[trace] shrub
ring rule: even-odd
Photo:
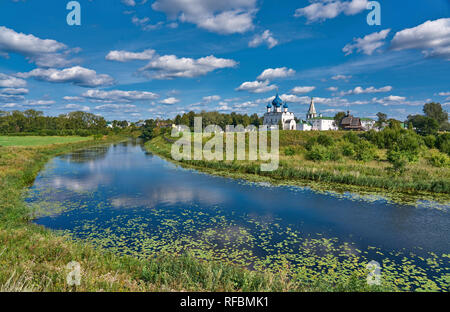
[[[361,141],[357,144],[353,146],[355,146],[355,158],[356,160],[360,160],[366,162],[375,159],[376,155],[376,147],[372,144],[369,142],[365,140],[359,140]]]
[[[432,166],[442,168],[446,167],[450,167],[450,157],[445,154],[441,153],[433,153],[429,158],[428,156],[428,161]]]
[[[324,146],[332,146],[334,143],[334,141],[332,137],[328,135],[324,134],[320,134],[317,138],[317,143]]]
[[[344,141],[340,146],[342,151],[342,154],[345,156],[350,157],[354,157],[355,155],[355,153],[354,144],[347,142]]]
[[[324,134],[319,134],[318,136],[314,136],[309,138],[305,146],[305,147],[307,150],[311,150],[314,145],[319,145],[327,147],[330,146],[334,145],[334,141],[332,137],[328,135]]]
[[[342,159],[342,154],[339,148],[335,146],[328,148],[328,159],[334,161],[338,161]]]
[[[357,144],[360,140],[359,136],[355,133],[351,131],[349,132],[347,132],[343,137],[344,140],[354,144]]]
[[[400,173],[404,172],[407,164],[408,163],[408,159],[405,154],[404,152],[392,150],[389,150],[387,156],[388,161],[392,164],[393,168],[392,166],[393,171]]]
[[[294,148],[292,147],[286,147],[284,150],[284,154],[287,156],[292,156],[296,154],[296,152]]]
[[[342,158],[342,154],[340,152],[339,148],[335,146],[327,147],[319,144],[315,144],[307,151],[306,156],[307,159],[317,161],[327,161],[325,160],[337,161],[341,159]]]
[[[436,142],[436,146],[440,151],[449,155],[450,155],[450,133],[446,132],[448,133],[444,133],[438,136]]]
[[[313,144],[310,149],[307,151],[306,156],[307,159],[317,161],[323,161],[328,159],[329,155],[328,149],[324,146],[317,144]]]
[[[435,147],[437,141],[436,136],[432,135],[429,135],[423,138],[423,139],[426,146],[431,149]]]

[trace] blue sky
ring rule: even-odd
[[[227,0],[81,0],[81,26],[69,26],[66,21],[68,0],[1,0],[0,5],[0,110],[21,110],[33,108],[54,116],[78,109],[102,115],[109,120],[116,119],[134,120],[173,117],[179,113],[199,110],[263,114],[267,103],[278,91],[297,117],[304,118],[311,96],[315,97],[318,111],[327,116],[349,109],[357,115],[371,118],[380,110],[395,118],[405,119],[407,115],[421,112],[423,104],[429,101],[441,102],[446,109],[450,103],[450,0],[379,0],[381,7],[381,25],[368,26],[367,21],[367,0],[308,0],[289,1]]]

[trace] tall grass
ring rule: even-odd
[[[430,165],[428,160],[425,156],[418,162],[410,165],[401,175],[389,171],[389,164],[386,160],[386,151],[380,149],[376,151],[378,160],[365,162],[356,160],[343,156],[335,161],[313,161],[305,158],[306,153],[305,146],[310,138],[317,134],[312,132],[282,131],[280,137],[280,164],[278,170],[271,172],[262,172],[260,168],[261,162],[243,161],[217,161],[195,160],[183,160],[182,164],[202,169],[206,169],[223,175],[232,174],[255,175],[268,178],[277,181],[310,181],[325,184],[332,184],[339,188],[347,186],[352,186],[397,193],[397,192],[436,197],[446,200],[450,199],[450,168],[437,168]],[[157,137],[146,144],[149,149],[171,160],[171,141],[161,137]],[[341,132],[333,132],[332,135],[337,139],[345,135]],[[288,153],[282,151],[289,149]]]

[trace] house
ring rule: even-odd
[[[375,127],[376,121],[370,118],[360,118],[361,123],[364,131],[368,131],[374,129]]]
[[[354,116],[349,113],[351,112],[348,111],[346,116],[341,120],[341,124],[340,125],[343,130],[348,130],[363,131],[364,129],[360,118]]]
[[[297,125],[297,130],[300,131],[311,131],[312,129],[313,128],[311,123],[310,123],[302,120],[301,119]]]
[[[298,130],[303,131],[309,131],[313,130],[315,131],[319,131],[338,130],[335,124],[333,117],[325,117],[321,114],[317,114],[314,102],[314,98],[311,98],[311,101],[309,109],[306,115],[306,121],[302,121],[302,126],[298,127]]]

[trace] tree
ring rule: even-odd
[[[376,126],[379,128],[383,127],[384,123],[385,124],[387,120],[387,115],[383,113],[379,112],[375,115],[379,118],[378,119],[376,123]]]
[[[151,119],[150,120],[146,120],[144,125],[142,128],[142,133],[140,137],[141,138],[147,140],[149,140],[155,137],[156,133],[155,130],[157,126],[157,122],[155,120]]]
[[[430,135],[436,135],[439,129],[439,124],[437,120],[426,116],[420,115],[411,115],[409,116],[408,117],[408,123],[411,122],[413,126],[416,130],[418,134],[425,136]]]
[[[440,103],[431,102],[424,105],[423,110],[425,116],[436,120],[440,126],[442,126],[446,123],[448,123],[448,113],[444,110],[443,109]]]
[[[341,127],[341,123],[343,118],[346,117],[346,113],[344,112],[339,112],[335,115],[334,120],[334,125],[340,129],[342,129]]]

